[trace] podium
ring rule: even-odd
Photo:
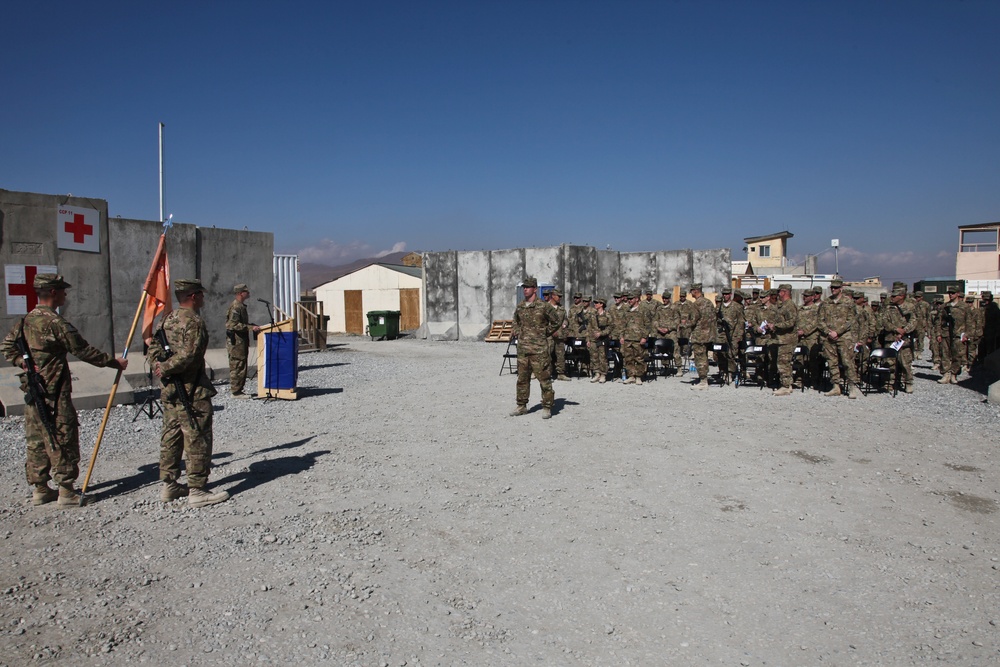
[[[262,326],[257,336],[258,356],[257,397],[290,400],[297,400],[297,373],[298,335],[294,328],[294,319],[287,319],[272,325]]]

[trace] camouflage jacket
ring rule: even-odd
[[[728,344],[734,345],[742,339],[745,328],[745,312],[742,304],[735,301],[731,301],[727,304],[721,301],[718,307],[718,318],[725,323],[724,329],[728,331],[722,335],[723,340]]]
[[[98,367],[107,367],[114,361],[114,357],[90,345],[79,333],[75,327],[50,307],[39,305],[23,318],[24,335],[34,362],[45,383],[47,395],[51,398],[72,391],[72,382],[67,359],[67,352],[79,359]],[[19,321],[4,340],[0,349],[7,360],[17,367],[22,367],[22,361],[16,342],[22,329]]]
[[[809,304],[798,307],[797,322],[796,326],[798,330],[802,332],[800,339],[803,345],[811,346],[816,343],[819,337],[819,310],[817,305],[813,304]]]
[[[884,310],[880,319],[880,328],[884,335],[886,342],[893,342],[898,340],[903,337],[898,333],[897,329],[904,329],[904,335],[914,332],[916,325],[916,318],[903,307],[890,304]]]
[[[707,298],[701,296],[691,303],[690,309],[691,317],[691,331],[689,338],[692,343],[708,343],[714,341],[717,331],[715,312],[715,307]]]
[[[796,343],[798,339],[796,326],[797,320],[798,309],[793,300],[789,299],[785,300],[779,300],[774,309],[773,319],[770,324],[773,328],[773,334],[776,342],[783,345],[787,345]]]
[[[679,311],[672,305],[666,305],[658,309],[656,318],[654,325],[657,330],[657,336],[676,336],[678,330],[680,318]],[[662,334],[659,330],[663,330]]]
[[[202,318],[192,309],[181,307],[165,316],[162,327],[173,354],[167,359],[159,341],[155,336],[149,347],[148,357],[151,368],[158,361],[163,375],[161,380],[163,385],[162,399],[173,403],[179,400],[173,381],[174,377],[180,380],[190,400],[201,400],[210,398],[218,393],[210,382],[206,371],[205,354],[208,344],[208,330]]]
[[[559,319],[559,324],[556,330],[552,335],[560,340],[573,336],[570,329],[570,323],[565,308],[561,305],[556,305],[550,302],[543,302],[548,304],[553,310],[555,312],[555,316]]]
[[[968,306],[961,300],[957,300],[956,302],[947,304],[943,307],[940,322],[940,335],[946,339],[950,337],[959,339],[963,333],[968,334],[968,329],[969,325],[968,318]]]
[[[625,310],[622,316],[622,322],[620,338],[628,342],[636,342],[642,339],[650,336],[651,325],[649,317],[644,309],[637,305],[636,307]]]
[[[855,302],[842,294],[836,299],[830,298],[823,301],[819,309],[820,326],[822,337],[828,337],[830,331],[835,331],[839,337],[851,334],[855,329],[857,322],[857,311]]]
[[[227,336],[231,332],[240,338],[248,341],[250,328],[247,308],[245,304],[240,302],[238,298],[234,300],[227,309],[226,318],[226,328]]]
[[[880,328],[879,322],[881,318],[877,318],[868,306],[857,306],[857,324],[855,328],[856,334],[856,342],[867,343],[874,339]]]
[[[548,352],[549,338],[561,327],[562,319],[556,308],[543,301],[537,299],[531,302],[523,301],[516,307],[513,319],[514,323],[513,333],[517,338],[517,344],[518,354],[536,354]]]
[[[604,337],[610,336],[611,330],[611,317],[607,310],[601,314],[595,309],[586,311],[589,313],[588,322],[586,330],[586,336],[592,343]]]

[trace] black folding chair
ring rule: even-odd
[[[512,336],[504,353],[501,367],[499,375],[502,376],[505,369],[509,371],[510,374],[517,374],[517,344],[516,337]]]

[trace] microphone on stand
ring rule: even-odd
[[[261,298],[257,298],[258,301],[265,304],[270,305],[272,304],[268,301]]]

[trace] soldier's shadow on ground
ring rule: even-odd
[[[561,413],[566,406],[575,406],[579,405],[579,403],[562,398],[555,398],[553,405],[553,415],[557,415]],[[532,410],[533,413],[536,410],[541,410],[540,406]]]
[[[330,450],[318,450],[299,456],[290,456],[251,463],[246,471],[242,471],[217,480],[212,483],[213,487],[217,488],[223,485],[238,482],[236,485],[227,489],[232,497],[266,483],[274,481],[282,477],[299,474],[313,467],[320,456],[330,453]]]
[[[349,362],[339,362],[337,363],[318,364],[312,365],[304,365],[300,364],[298,367],[299,371],[305,370],[309,370],[329,368],[351,365]]]
[[[342,393],[344,390],[340,387],[314,387],[298,387],[297,392],[298,398],[307,398],[320,396],[330,394]]]

